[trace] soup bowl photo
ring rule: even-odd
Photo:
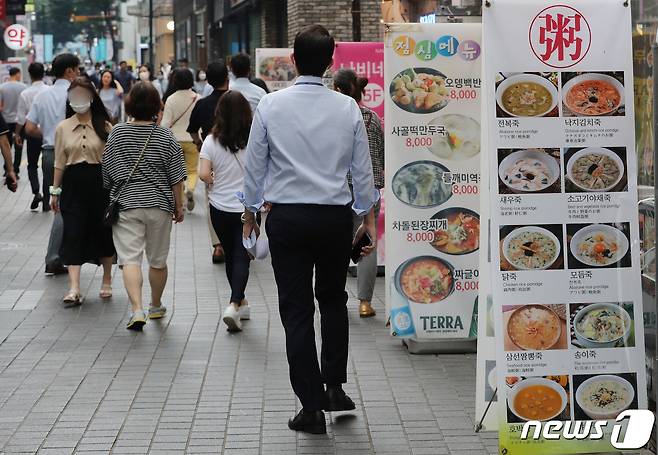
[[[629,239],[618,229],[609,225],[599,224],[594,224],[585,227],[576,232],[571,239],[569,247],[572,254],[578,261],[588,266],[595,267],[604,267],[612,265],[623,259],[629,249]]]
[[[546,306],[538,304],[531,304],[521,306],[512,312],[508,320],[506,329],[509,338],[515,346],[523,350],[546,350],[550,349],[556,345],[560,339],[562,331],[561,320],[553,310]]]
[[[591,192],[606,192],[611,190],[617,186],[623,177],[625,168],[623,161],[617,154],[607,148],[597,147],[588,147],[573,154],[568,161],[566,167],[567,173],[567,177],[575,186],[584,191]],[[593,175],[598,173],[601,184],[594,186],[588,183],[593,181]],[[602,165],[593,164],[588,157],[592,157],[599,162],[603,162]],[[582,166],[583,167],[587,166],[587,169],[577,169]],[[609,174],[606,179],[606,173],[611,173]]]
[[[453,293],[455,288],[454,277],[454,267],[449,263],[437,257],[431,256],[419,256],[408,260],[401,264],[396,271],[394,277],[394,283],[397,291],[411,302],[422,304],[434,304],[446,299]]]
[[[606,420],[616,418],[619,413],[629,408],[635,397],[635,391],[631,383],[622,377],[614,375],[598,375],[585,380],[577,389],[575,393],[575,400],[578,405],[588,417],[594,420]],[[601,390],[606,396],[606,405],[597,402],[597,397],[601,397]]]
[[[620,306],[612,303],[597,303],[586,306],[577,312],[573,321],[573,327],[576,338],[583,348],[610,348],[616,346],[620,340],[625,344],[629,337],[632,326],[631,318],[628,312]],[[592,319],[591,324],[598,328],[595,333],[591,333],[583,324],[590,324],[588,319]],[[622,333],[611,334],[611,330],[617,330]]]
[[[560,173],[560,166],[557,160],[546,153],[535,150],[518,150],[507,155],[501,162],[498,169],[499,177],[503,184],[514,193],[521,194],[527,194],[544,190],[550,187],[559,179]],[[525,170],[524,181],[532,184],[532,188],[525,188],[525,184],[514,176],[518,175]],[[540,168],[532,164],[537,162],[541,163]],[[528,169],[523,168],[524,163],[527,163]],[[546,178],[546,181],[536,180]]]
[[[586,73],[575,77],[569,80],[563,87],[563,102],[567,109],[577,116],[602,116],[613,115],[620,107],[624,105],[624,87],[620,81],[613,77],[605,74],[597,73]]]
[[[515,416],[524,421],[536,420],[543,421],[552,420],[561,414],[565,409],[568,403],[568,397],[564,388],[559,384],[552,380],[544,378],[528,378],[517,382],[507,394],[509,408]]]
[[[560,243],[556,235],[547,229],[536,226],[528,226],[515,229],[508,234],[503,241],[502,250],[504,258],[513,266],[519,270],[545,270],[551,267],[560,256]],[[512,242],[523,237],[530,237],[543,239],[546,244],[552,243],[554,250],[553,254],[543,260],[541,265],[534,267],[528,267],[516,258],[510,248]]]
[[[558,90],[556,86],[547,79],[538,75],[532,74],[522,74],[513,75],[502,81],[498,86],[496,90],[496,101],[501,110],[510,116],[515,117],[540,117],[545,115],[552,111],[557,106],[558,100]],[[544,89],[548,92],[550,99],[543,103],[545,107],[534,112],[531,115],[523,114],[519,105],[518,110],[504,102],[504,96],[508,90],[514,87],[519,87],[523,84],[527,84],[530,88],[534,87],[540,90]],[[532,99],[527,102],[532,104]]]

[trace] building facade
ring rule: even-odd
[[[339,41],[381,41],[383,32],[381,17],[381,0],[333,0],[329,1],[302,0],[174,0],[176,58],[186,57],[194,68],[204,67],[207,62],[242,52],[254,55],[256,47],[290,47],[297,32],[305,26],[316,23],[326,26]]]

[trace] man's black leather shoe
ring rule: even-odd
[[[324,412],[320,411],[307,411],[303,409],[293,418],[289,420],[288,425],[291,430],[304,432],[312,434],[326,434],[326,424]]]
[[[356,408],[355,404],[344,391],[341,386],[327,386],[327,389],[325,393],[325,403],[324,410],[328,412],[348,411],[353,410]]]

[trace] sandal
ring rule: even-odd
[[[111,284],[103,284],[101,288],[99,295],[101,299],[107,299],[111,298],[113,294],[112,292],[112,288]]]
[[[83,298],[79,292],[74,290],[71,290],[64,296],[63,301],[64,307],[67,308],[78,306],[83,303]]]

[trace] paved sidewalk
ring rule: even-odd
[[[164,300],[170,311],[166,319],[149,322],[141,334],[125,330],[129,308],[119,272],[115,271],[114,298],[105,304],[97,297],[102,274],[93,265],[83,267],[83,288],[88,300],[78,309],[62,309],[61,298],[67,289],[67,277],[45,277],[43,260],[52,215],[28,212],[31,197],[24,169],[18,195],[11,195],[4,186],[0,191],[0,453],[78,454],[89,453],[142,454],[146,453],[301,454],[459,454],[478,455],[496,452],[496,435],[474,433],[475,355],[411,356],[384,328],[383,279],[379,280],[374,304],[379,313],[376,318],[360,320],[354,298],[355,279],[349,278],[350,295],[351,349],[349,380],[346,389],[358,405],[354,414],[328,414],[328,434],[320,437],[289,432],[286,423],[298,407],[289,385],[283,333],[278,313],[275,283],[268,261],[254,264],[247,292],[253,315],[241,334],[229,334],[221,322],[220,304],[226,304],[229,294],[223,266],[211,265],[208,234],[202,205],[174,230],[170,260],[170,277]]]

